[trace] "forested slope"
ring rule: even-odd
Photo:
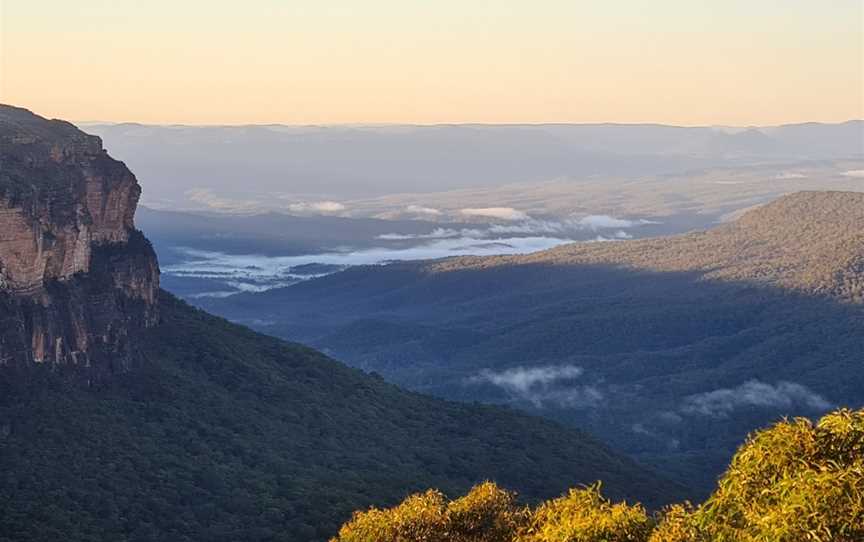
[[[622,449],[709,489],[745,433],[784,415],[817,415],[834,405],[864,405],[862,290],[864,283],[864,194],[844,192],[806,192],[788,196],[744,214],[738,221],[703,232],[647,240],[573,244],[525,256],[457,258],[354,269],[280,290],[237,296],[208,303],[210,310],[241,321],[256,321],[261,331],[307,342],[359,367],[376,371],[398,384],[450,398],[512,404],[589,430]]]

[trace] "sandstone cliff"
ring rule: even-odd
[[[141,188],[124,164],[109,157],[98,137],[88,135],[66,122],[44,119],[24,109],[0,105],[0,365],[37,363],[72,364],[113,371],[126,369],[134,356],[128,338],[137,331],[158,323],[159,269],[149,242],[135,229],[133,219]]]

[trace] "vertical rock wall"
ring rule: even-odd
[[[158,323],[159,272],[156,257],[148,241],[134,227],[134,215],[141,189],[126,165],[107,156],[98,137],[87,135],[68,123],[43,119],[26,110],[0,105],[0,365],[39,363],[74,364],[115,371],[127,368],[134,354],[129,338],[137,331]]]

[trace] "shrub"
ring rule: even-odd
[[[510,541],[527,520],[527,510],[516,507],[515,494],[501,489],[491,482],[486,482],[476,486],[465,496],[450,503],[447,508],[446,523],[449,536],[448,540],[452,542],[497,542]]]
[[[531,517],[530,524],[517,538],[518,542],[642,542],[647,540],[654,523],[640,504],[631,506],[624,503],[613,503],[602,497],[599,483],[583,489],[571,489],[567,495],[540,505]]]
[[[719,542],[746,542],[755,541],[796,542],[809,541],[854,542],[864,540],[864,410],[855,412],[843,409],[826,416],[814,427],[810,420],[800,419],[780,422],[772,428],[754,434],[734,457],[729,468],[718,484],[718,489],[694,515],[694,523],[700,530]]]
[[[433,542],[444,541],[442,529],[445,501],[443,494],[435,490],[430,490],[424,493],[410,496],[397,506],[387,510],[373,508],[364,512],[355,512],[351,521],[341,528],[337,537],[332,539],[341,542]]]
[[[373,508],[365,512],[355,513],[351,521],[342,527],[334,542],[510,542],[526,520],[526,512],[515,505],[515,493],[504,491],[491,482],[485,482],[476,486],[465,496],[447,503],[441,493],[433,490],[408,497],[402,504],[388,510]]]
[[[710,542],[700,534],[693,522],[693,508],[688,501],[687,503],[671,505],[664,510],[660,515],[660,519],[659,523],[652,533],[648,540],[650,542]]]
[[[599,483],[583,489],[571,489],[565,496],[543,503],[533,510],[517,506],[514,495],[488,482],[478,485],[466,496],[447,503],[437,490],[415,495],[390,510],[373,509],[356,514],[333,542],[859,542],[864,541],[864,411],[841,409],[822,418],[816,425],[806,419],[785,420],[768,429],[752,434],[735,455],[712,497],[696,509],[688,503],[671,505],[652,518],[640,504],[612,503],[601,495]]]

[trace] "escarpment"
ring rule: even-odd
[[[124,370],[134,358],[130,338],[137,331],[158,323],[159,271],[154,250],[134,225],[134,215],[141,189],[136,179],[123,163],[110,158],[98,137],[88,135],[66,122],[41,118],[24,109],[0,105],[0,365],[25,365],[31,363],[71,364],[112,371]]]

